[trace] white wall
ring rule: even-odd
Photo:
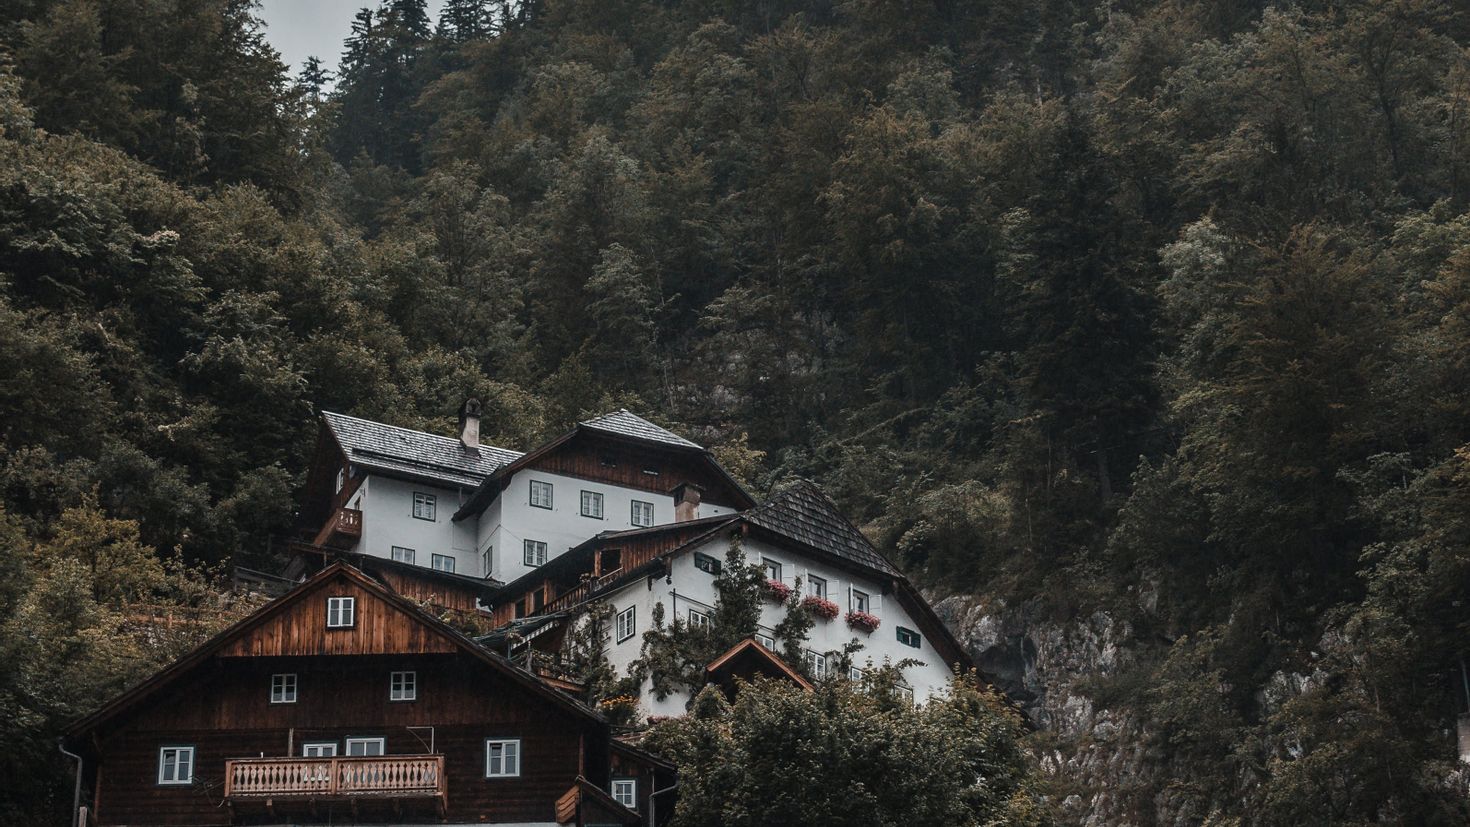
[[[674,500],[671,494],[659,494],[530,469],[516,472],[505,490],[480,517],[480,548],[493,543],[495,562],[493,577],[508,583],[532,569],[524,564],[524,540],[546,542],[548,561],[604,531],[620,531],[633,528],[631,504],[635,500],[654,504],[654,525],[674,522]],[[530,505],[530,484],[532,480],[552,483],[553,490],[552,509]],[[581,491],[603,494],[603,517],[599,519],[581,515]],[[706,517],[732,513],[732,508],[702,503],[697,516]]]
[[[878,584],[787,550],[755,540],[746,540],[743,547],[748,563],[767,557],[782,564],[782,580],[791,586],[799,575],[804,587],[811,574],[828,580],[828,597],[839,605],[841,613],[830,621],[816,618],[806,646],[834,660],[845,644],[855,640],[865,647],[852,658],[858,668],[909,659],[921,660],[923,664],[906,668],[903,675],[920,703],[947,688],[952,670],[921,631],[918,649],[898,642],[896,630],[900,625],[919,633],[919,628],[893,595],[882,595]],[[701,552],[724,563],[729,540],[718,536],[692,551],[684,553],[674,560],[670,584],[660,577],[649,587],[646,577],[622,589],[609,599],[615,610],[607,646],[610,664],[622,675],[640,654],[642,633],[652,628],[653,604],[662,602],[666,625],[673,622],[675,610],[682,621],[688,622],[689,610],[711,611],[716,599],[713,581],[715,576],[695,568],[694,551]],[[849,588],[855,588],[870,595],[870,612],[880,617],[880,627],[870,634],[850,628],[843,619],[848,609]],[[657,702],[645,684],[641,702],[644,715],[682,715],[689,697],[681,693]],[[622,643],[616,642],[616,613],[636,606],[637,634]],[[771,637],[786,609],[770,600],[762,608],[761,631]]]
[[[415,564],[430,568],[433,554],[449,555],[455,559],[455,572],[471,576],[483,576],[476,548],[474,526],[467,523],[454,523],[451,518],[469,493],[378,476],[369,476],[362,484],[349,506],[354,504],[363,511],[363,528],[357,552],[384,558],[391,558],[391,547],[398,546],[415,549]],[[431,521],[413,517],[413,496],[415,492],[434,495],[436,499],[435,519]]]

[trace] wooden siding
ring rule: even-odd
[[[348,655],[435,652],[445,653],[455,651],[455,645],[432,629],[414,620],[402,610],[355,582],[343,580],[333,580],[316,586],[287,612],[278,612],[250,634],[227,645],[218,655],[225,657]],[[343,629],[329,629],[326,625],[327,597],[356,597],[355,626]]]
[[[702,501],[736,509],[744,507],[745,500],[713,466],[714,460],[702,453],[666,450],[631,444],[597,435],[585,434],[527,463],[527,467],[608,484],[668,495],[680,483],[693,483],[703,489]],[[647,474],[644,470],[656,470],[657,474]]]
[[[374,573],[396,593],[416,602],[426,603],[435,607],[462,613],[479,613],[477,600],[485,591],[470,584],[460,584],[428,576],[418,577],[409,572],[384,567],[377,567]]]
[[[579,751],[584,723],[467,655],[425,655],[393,657],[220,659],[212,661],[135,713],[125,726],[100,738],[99,825],[230,825],[231,809],[221,805],[226,759],[300,755],[303,742],[331,741],[344,753],[346,737],[383,737],[387,754],[443,754],[449,821],[549,821],[554,800],[581,774]],[[158,750],[165,745],[195,746],[195,784],[179,787],[157,785]],[[521,777],[484,779],[484,739],[515,738],[522,740]],[[417,672],[417,701],[389,702],[389,672],[407,669]],[[298,675],[297,703],[270,704],[270,675],[290,671]],[[403,820],[439,820],[432,805],[417,811],[405,802]],[[250,820],[252,809],[236,804],[237,823]],[[337,813],[346,814],[346,804],[337,804]]]

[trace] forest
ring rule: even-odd
[[[267,43],[253,0],[14,0],[0,5],[0,643],[1,823],[48,823],[71,803],[67,763],[54,746],[59,729],[247,607],[214,592],[228,567],[278,568],[321,408],[448,434],[464,397],[484,400],[483,441],[523,451],[590,414],[627,406],[708,445],[759,496],[793,475],[815,480],[934,599],[969,595],[1062,625],[1104,610],[1130,628],[1120,668],[1076,677],[1092,705],[1138,721],[1124,746],[1146,770],[1087,787],[1054,767],[1095,739],[1039,725],[1028,739],[1060,821],[1078,824],[1101,792],[1115,821],[1137,824],[1464,824],[1470,817],[1470,770],[1456,760],[1455,721],[1470,705],[1470,12],[1455,0],[447,0],[434,20],[422,0],[392,0],[361,10],[343,47],[293,75]],[[149,619],[162,611],[206,618],[165,634]]]

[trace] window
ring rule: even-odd
[[[523,541],[524,551],[524,564],[533,567],[544,565],[547,557],[547,546],[545,542],[530,540]]]
[[[455,558],[449,555],[431,554],[431,563],[433,570],[451,573],[455,572]]]
[[[600,561],[599,573],[606,574],[621,569],[621,549],[615,548],[610,549],[604,549],[600,551]]]
[[[271,683],[270,702],[274,704],[280,704],[295,703],[297,699],[297,674],[276,674],[272,675]]]
[[[689,624],[691,628],[697,628],[707,630],[711,627],[711,617],[709,613],[699,611],[691,608],[689,611]]]
[[[334,493],[340,493],[343,487],[345,479],[345,469],[339,468],[336,474]]]
[[[851,605],[850,610],[856,612],[862,612],[866,613],[870,611],[870,604],[869,597],[866,593],[854,589],[851,593]]]
[[[158,785],[183,785],[192,784],[195,748],[191,746],[177,746],[160,748]]]
[[[302,744],[302,757],[337,757],[338,746],[335,742],[308,742]]]
[[[369,738],[359,737],[357,738],[347,738],[345,742],[347,756],[384,756],[384,738]]]
[[[436,521],[436,495],[414,492],[413,497],[413,518],[431,521]]]
[[[349,628],[355,625],[355,597],[329,597],[327,603],[327,628]]]
[[[807,593],[810,595],[823,598],[827,598],[827,581],[823,578],[815,576],[810,576],[807,585]]]
[[[919,633],[899,625],[896,629],[897,640],[901,643],[910,647],[919,648],[921,644],[921,638]]]
[[[611,786],[612,796],[618,803],[631,810],[637,810],[637,779],[613,779]]]
[[[894,688],[897,696],[911,704],[914,703],[915,698],[913,688],[908,686],[899,685]]]
[[[602,519],[604,514],[603,503],[603,494],[585,490],[580,493],[581,501],[581,515],[587,517],[598,519]]]
[[[488,546],[482,554],[482,577],[488,579],[491,577],[493,565],[493,546]]]
[[[636,618],[635,613],[636,607],[630,607],[616,615],[615,621],[616,633],[616,642],[620,643],[632,637],[636,631]]]
[[[547,481],[530,480],[530,506],[539,508],[548,509],[553,509],[553,485]]]
[[[640,527],[648,527],[654,525],[654,508],[653,503],[633,500],[631,504],[631,521],[632,525]]]
[[[520,741],[516,740],[486,740],[486,769],[485,773],[487,778],[502,777],[514,777],[519,776]]]
[[[782,570],[782,566],[779,562],[766,558],[762,558],[762,562],[766,578],[772,581],[781,581]]]
[[[416,553],[415,549],[397,546],[391,546],[391,558],[395,561],[410,564],[415,564]]]
[[[758,632],[754,635],[755,641],[768,650],[775,651],[775,642],[774,638]]]
[[[714,575],[718,575],[721,570],[721,562],[717,559],[713,557],[702,553],[696,552],[694,555],[694,565],[699,570]]]
[[[395,671],[390,674],[390,701],[412,701],[416,699],[416,671]]]
[[[810,650],[806,650],[805,655],[805,660],[807,668],[811,676],[816,679],[821,679],[826,677],[827,664],[827,659],[826,655]]]
[[[862,669],[855,667],[849,667],[849,680],[856,682],[861,682],[864,678],[864,673]]]

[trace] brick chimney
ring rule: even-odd
[[[675,487],[672,492],[675,502],[675,522],[681,522],[697,519],[699,515],[699,507],[703,489],[694,484],[686,482]]]
[[[463,403],[459,416],[460,428],[460,439],[466,451],[476,456],[480,455],[479,446],[479,426],[481,411],[481,404],[478,399],[470,398]]]

